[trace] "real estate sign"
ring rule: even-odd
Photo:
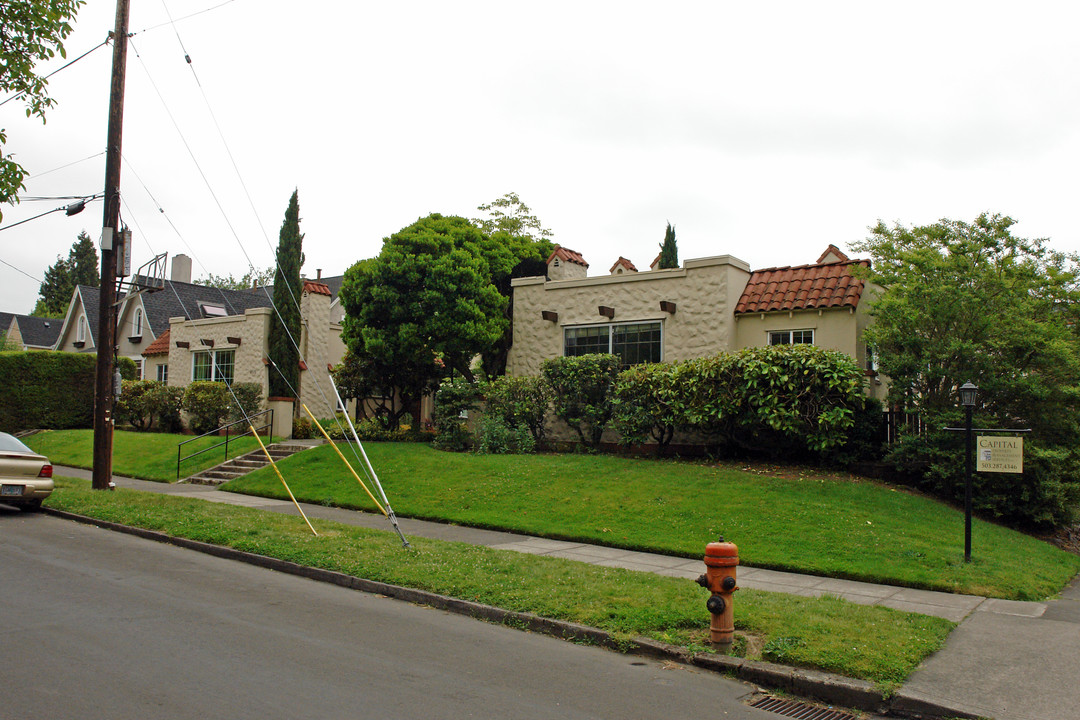
[[[977,436],[977,465],[976,470],[982,472],[1023,473],[1023,438],[1019,437],[983,436]]]

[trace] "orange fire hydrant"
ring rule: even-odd
[[[697,578],[697,583],[713,593],[705,604],[711,614],[710,639],[712,643],[726,648],[732,646],[734,630],[733,592],[739,589],[736,584],[736,568],[739,562],[737,546],[720,537],[718,541],[707,544],[704,561],[707,567],[706,573]]]

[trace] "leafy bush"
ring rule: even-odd
[[[139,380],[122,380],[121,387],[121,394],[116,400],[114,411],[114,418],[116,422],[129,424],[135,431],[143,431],[149,429],[153,422],[153,417],[147,408],[146,399],[146,393],[158,382]]]
[[[263,401],[262,386],[258,383],[233,383],[231,386],[229,420],[230,422],[242,420],[259,412],[262,408]]]
[[[611,420],[613,412],[613,390],[619,371],[619,360],[615,355],[597,353],[570,357],[560,357],[544,360],[541,373],[551,388],[555,415],[575,431],[585,446],[592,449],[598,448],[604,431]]]
[[[482,391],[485,398],[484,412],[488,416],[498,418],[509,428],[525,428],[533,440],[534,447],[543,446],[546,434],[545,419],[551,399],[551,389],[542,376],[519,377],[499,376],[482,385]]]
[[[674,372],[672,400],[676,412],[690,428],[712,436],[715,447],[775,455],[819,454],[843,446],[854,421],[855,410],[863,405],[862,385],[864,377],[853,360],[845,354],[810,345],[788,345],[750,348],[741,351],[687,361],[678,365]]]
[[[460,452],[468,449],[471,444],[471,435],[466,424],[468,410],[475,410],[479,394],[477,386],[463,378],[455,378],[442,382],[435,396],[434,401],[433,419],[437,433],[433,443],[438,449]]]
[[[657,442],[657,454],[661,454],[671,441],[681,419],[674,401],[675,366],[670,364],[651,363],[632,366],[619,374],[614,390],[614,404],[613,427],[620,433],[620,443],[627,445],[644,444],[648,442]]]
[[[1075,506],[1080,502],[1080,450],[1061,446],[1045,447],[1037,437],[1027,436],[1024,445],[1024,473],[974,473],[972,480],[973,510],[982,516],[1026,528],[1045,529],[1074,522]],[[909,484],[958,505],[963,504],[966,488],[966,470],[964,458],[966,440],[964,432],[943,431],[943,426],[963,427],[961,411],[928,417],[925,433],[918,435],[906,434],[889,449],[886,459],[896,467]],[[976,419],[976,426],[988,426]]]
[[[309,418],[305,417],[294,417],[292,427],[292,435],[293,439],[311,439],[315,433],[313,424]]]
[[[155,382],[144,394],[143,399],[148,414],[155,419],[155,427],[159,432],[170,433],[182,430],[181,407],[185,389]]]
[[[520,425],[514,427],[508,426],[501,417],[491,416],[486,416],[480,421],[475,451],[482,454],[531,453],[535,451],[536,445],[534,438],[526,426]]]
[[[223,383],[208,381],[194,381],[188,385],[185,391],[182,403],[182,409],[188,413],[190,426],[193,432],[198,435],[210,432],[223,425],[229,413],[230,404],[232,400],[227,388]]]

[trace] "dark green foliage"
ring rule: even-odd
[[[121,392],[115,403],[114,416],[116,423],[121,424],[126,423],[137,431],[148,430],[154,419],[146,407],[145,398],[146,392],[157,382],[139,380],[133,381],[123,380],[121,388]]]
[[[9,432],[38,428],[49,429],[88,428],[93,424],[93,394],[95,383],[96,354],[45,352],[1,352],[0,358],[0,429]]]
[[[182,403],[182,408],[188,415],[188,421],[191,429],[197,436],[214,430],[225,424],[232,400],[225,383],[205,381],[196,381],[191,383],[186,387]]]
[[[433,419],[437,433],[433,442],[434,446],[440,449],[460,452],[468,449],[472,443],[471,434],[467,426],[467,414],[471,411],[475,411],[479,397],[479,390],[475,384],[463,378],[458,377],[442,382],[435,396],[434,401]]]
[[[681,419],[673,402],[675,395],[675,366],[669,364],[651,363],[632,366],[620,373],[614,391],[614,406],[613,427],[620,433],[620,442],[626,445],[637,445],[653,442],[657,444],[657,455],[662,454],[671,441]]]
[[[97,250],[88,234],[83,230],[71,247],[67,260],[58,256],[55,263],[46,270],[42,283],[39,288],[39,298],[33,314],[40,317],[64,317],[76,286],[80,284],[98,288],[100,281]]]
[[[480,421],[476,439],[476,452],[483,454],[494,454],[531,453],[535,451],[536,445],[534,439],[525,426],[520,425],[511,427],[500,417],[494,416],[484,416]]]
[[[614,388],[619,371],[619,358],[609,354],[587,354],[573,357],[561,357],[545,360],[542,365],[542,375],[552,389],[554,413],[577,433],[583,444],[590,449],[598,449],[604,431],[610,422],[614,411]]]
[[[292,427],[292,437],[299,440],[310,439],[319,433],[314,428],[312,421],[306,416],[300,417],[294,417]]]
[[[231,386],[229,422],[243,420],[259,412],[262,408],[263,398],[261,385],[257,383],[233,383]],[[240,406],[236,405],[239,400]]]
[[[853,423],[855,411],[863,405],[862,373],[849,356],[810,345],[788,345],[752,348],[679,363],[674,372],[674,389],[671,400],[675,412],[685,425],[710,437],[715,449],[779,457],[821,453],[842,446]]]
[[[47,94],[47,81],[44,75],[34,71],[37,65],[45,62],[57,55],[67,57],[63,42],[72,30],[71,23],[84,0],[6,0],[0,6],[0,80],[0,92],[5,96],[16,97],[21,95],[27,116],[36,115],[44,122],[46,110],[56,102]],[[17,203],[17,194],[24,186],[25,170],[1,149],[7,142],[6,131],[0,128],[0,203]]]
[[[946,219],[924,227],[887,227],[880,222],[858,249],[871,252],[874,261],[870,279],[886,288],[873,306],[874,324],[867,330],[867,339],[877,347],[881,370],[891,378],[890,403],[920,414],[931,432],[902,441],[888,456],[903,473],[926,469],[920,485],[951,499],[963,481],[963,453],[954,438],[935,429],[958,422],[958,387],[969,380],[981,388],[974,421],[977,427],[1032,428],[1024,447],[1032,462],[1021,476],[980,477],[975,503],[991,516],[1032,525],[1052,525],[1069,521],[1069,506],[1080,493],[1080,412],[1080,342],[1077,331],[1080,308],[1080,263],[1076,256],[1051,251],[1044,240],[1029,240],[1011,235],[1012,218],[984,213],[971,224]]]
[[[484,412],[487,416],[499,419],[506,427],[511,429],[524,428],[532,438],[535,447],[543,447],[546,435],[545,418],[551,399],[550,387],[541,376],[523,377],[499,376],[485,383],[482,387],[484,398]]]
[[[273,284],[276,272],[274,267],[270,267],[260,270],[250,269],[238,279],[231,274],[227,275],[216,275],[209,273],[204,277],[196,280],[196,284],[212,287],[231,290],[249,290],[255,287],[262,287]]]
[[[678,254],[674,227],[668,221],[666,229],[664,241],[660,244],[660,253],[658,265],[658,269],[673,269],[679,267]]]
[[[398,428],[402,418],[409,414],[423,396],[437,389],[443,369],[434,355],[423,354],[411,360],[403,357],[395,359],[393,355],[377,355],[351,349],[346,350],[345,358],[333,371],[335,382],[343,398],[354,398],[361,399],[360,409],[365,415],[370,412],[383,427],[392,430]]]
[[[847,434],[847,440],[842,446],[834,446],[824,453],[824,458],[831,466],[849,467],[857,463],[872,463],[880,461],[884,452],[884,410],[881,402],[873,398],[864,398],[862,403],[854,408],[853,423]]]
[[[154,429],[160,432],[175,432],[181,428],[180,409],[184,392],[183,388],[171,387],[157,381],[125,380],[122,384],[122,392],[116,403],[114,414],[117,423],[126,423],[138,431]]]
[[[299,353],[297,347],[300,340],[301,319],[300,314],[301,285],[300,272],[304,259],[302,248],[303,235],[300,231],[299,222],[298,191],[293,191],[279,235],[279,244],[277,250],[273,300],[276,311],[272,318],[269,340],[269,356],[272,362],[269,378],[269,396],[274,397],[296,397],[299,392]]]

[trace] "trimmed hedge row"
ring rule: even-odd
[[[0,352],[0,431],[11,432],[35,428],[52,429],[87,428],[93,425],[94,390],[97,354],[31,351],[33,352]],[[128,358],[120,358],[118,364],[122,377],[133,378],[136,371],[134,363]]]

